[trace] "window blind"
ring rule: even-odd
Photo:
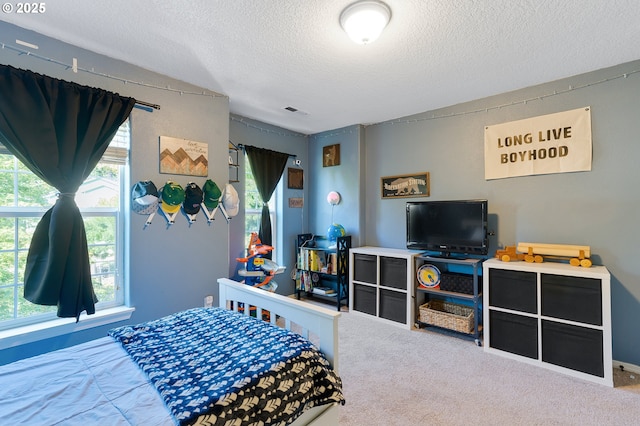
[[[104,163],[122,165],[127,164],[129,151],[128,140],[129,142],[129,119],[121,125],[106,151],[103,155],[100,162]],[[12,155],[12,154],[0,141],[0,154]]]

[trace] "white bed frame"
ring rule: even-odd
[[[225,308],[238,311],[238,304],[242,303],[257,308],[257,318],[262,318],[262,311],[266,310],[270,312],[270,321],[302,335],[317,345],[338,373],[338,320],[341,314],[339,312],[320,307],[288,297],[269,292],[225,278],[221,278],[217,280],[219,284],[219,306]],[[338,406],[334,405],[317,407],[308,411],[291,425],[334,426],[338,424]],[[249,309],[243,309],[244,314],[249,315]]]

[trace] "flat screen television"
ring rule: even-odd
[[[438,201],[406,202],[406,245],[408,249],[431,251],[439,252],[445,255],[456,254],[469,254],[486,255],[488,251],[487,213],[488,205],[487,200],[461,200],[457,201]]]

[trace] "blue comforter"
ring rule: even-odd
[[[290,424],[308,408],[329,403],[344,403],[340,379],[331,368],[328,362],[314,345],[299,335],[248,316],[218,308],[196,308],[142,324],[117,328],[108,333],[118,340],[155,386],[179,424],[193,424],[199,422],[215,425]]]

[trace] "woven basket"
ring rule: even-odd
[[[474,330],[474,313],[472,308],[465,306],[439,300],[432,300],[419,307],[419,320],[424,323],[453,330],[456,331],[469,334]]]

